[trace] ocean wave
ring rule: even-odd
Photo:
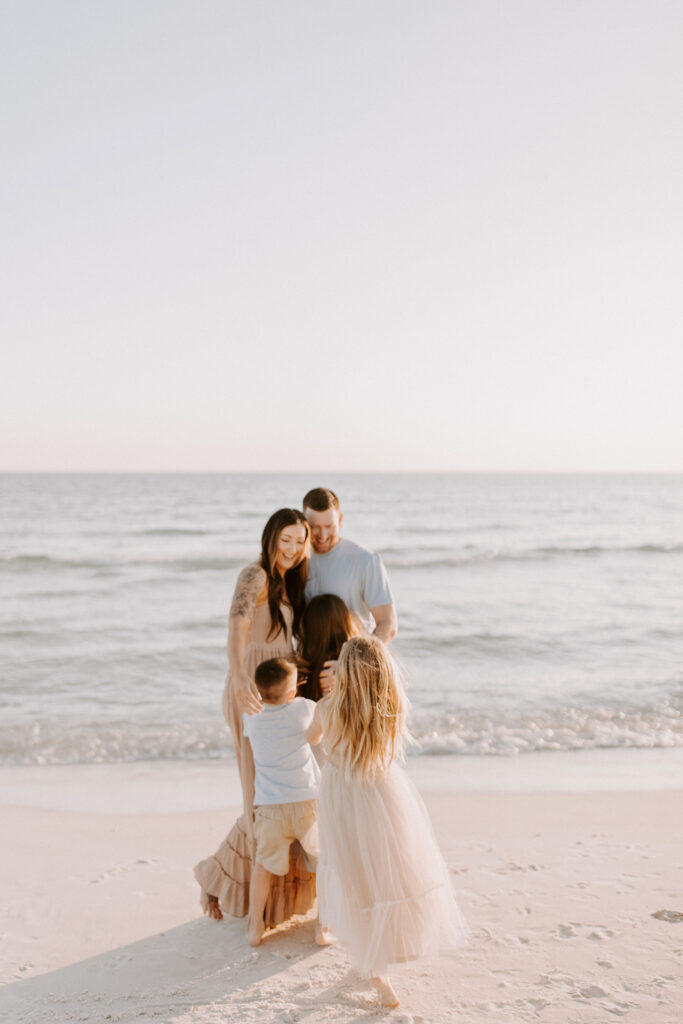
[[[442,549],[430,549],[414,552],[393,548],[382,549],[380,553],[387,568],[400,570],[409,569],[453,568],[488,563],[543,561],[565,557],[577,557],[588,558],[614,554],[637,554],[680,555],[683,551],[683,543],[650,544],[615,546],[603,545],[568,546],[554,545],[517,550],[489,549],[469,549],[468,545],[458,552],[446,551]]]
[[[73,568],[98,569],[110,564],[101,560],[61,558],[42,554],[21,554],[19,555],[0,555],[0,570],[16,572],[28,572],[35,571],[40,572]]]
[[[566,641],[556,636],[545,637],[490,631],[486,631],[457,634],[433,633],[426,636],[422,630],[409,635],[404,631],[401,639],[405,650],[411,657],[459,654],[485,655],[490,658],[530,657],[551,655],[556,656],[564,650],[572,652],[571,637]]]
[[[202,536],[209,535],[211,531],[205,529],[168,527],[166,528],[148,528],[143,530],[137,531],[136,536]]]
[[[472,756],[506,756],[533,752],[586,750],[609,748],[658,748],[683,747],[683,716],[677,704],[670,702],[648,709],[620,709],[604,706],[588,710],[572,707],[524,715],[520,713],[499,714],[490,717],[479,714],[448,715],[430,720],[429,716],[416,715],[411,729],[420,753],[455,753]]]
[[[21,554],[23,555],[0,556],[0,571],[19,573],[39,573],[69,570],[86,570],[109,574],[129,568],[143,567],[156,568],[179,572],[212,571],[224,571],[243,567],[248,560],[242,556],[238,557],[207,555],[209,556],[163,557],[142,557],[138,554],[130,556],[118,556],[107,559],[83,558],[67,558],[38,554]]]
[[[449,552],[435,553],[442,549],[431,549],[433,553],[417,552],[406,552],[396,549],[382,549],[380,553],[387,569],[409,569],[452,568],[505,559],[510,560],[520,560],[516,557],[506,555],[497,550],[485,550],[469,551],[465,549],[457,553]]]
[[[165,724],[121,723],[102,725],[97,728],[85,723],[61,724],[47,722],[18,724],[11,730],[12,735],[0,736],[0,764],[12,765],[95,764],[149,761],[220,759],[234,756],[232,741],[227,729],[218,719],[190,724],[186,722]]]
[[[513,528],[512,524],[499,522],[475,522],[466,524],[458,524],[445,526],[441,525],[433,525],[415,524],[393,527],[396,533],[416,536],[423,535],[436,535],[441,536],[459,533],[480,533],[490,531],[499,531]]]
[[[575,555],[582,555],[591,556],[615,553],[678,554],[683,553],[683,543],[648,543],[637,545],[597,545],[575,546],[550,546],[533,549],[532,554],[537,552],[543,555]]]
[[[530,752],[591,750],[607,748],[637,749],[683,747],[683,704],[673,700],[650,708],[625,710],[606,706],[590,709],[570,707],[530,714],[499,712],[492,716],[474,713],[436,715],[415,710],[410,731],[416,742],[410,752],[413,757],[423,754],[457,754],[465,756],[515,756]],[[181,760],[222,759],[234,756],[230,737],[224,725],[216,718],[202,718],[195,721],[161,723],[121,722],[94,727],[89,723],[18,723],[0,736],[0,764],[48,764],[113,763],[146,760]]]
[[[379,549],[388,570],[423,570],[457,568],[489,563],[521,563],[533,561],[548,561],[560,558],[597,558],[614,554],[675,556],[683,553],[683,543],[647,543],[629,546],[592,545],[576,546],[549,545],[523,549],[485,548],[468,545],[454,551],[441,546],[426,546],[410,549],[391,547]],[[240,568],[248,562],[248,555],[192,554],[179,555],[177,551],[156,554],[136,552],[130,554],[118,553],[107,556],[62,556],[31,552],[0,556],[0,572],[22,574],[47,574],[71,570],[110,575],[131,568],[160,568],[171,573],[220,572]],[[151,530],[142,532],[149,535],[179,534],[200,536],[208,532],[200,530]]]

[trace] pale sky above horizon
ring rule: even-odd
[[[0,376],[0,470],[683,470],[683,287],[683,4],[658,0],[491,2],[204,0],[9,1],[0,6],[1,187],[3,372]]]

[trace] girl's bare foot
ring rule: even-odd
[[[250,915],[248,920],[247,939],[250,945],[255,947],[259,945],[263,937],[265,930],[265,926],[263,918],[257,919],[255,922]]]
[[[378,993],[380,1002],[384,1006],[390,1008],[396,1008],[399,1004],[399,1000],[388,979],[380,977],[374,977],[370,979]]]
[[[209,897],[207,906],[205,912],[212,920],[222,920],[223,916],[218,899],[215,897]]]
[[[328,946],[334,943],[334,938],[328,930],[323,927],[319,919],[317,919],[315,925],[315,942],[320,946]]]

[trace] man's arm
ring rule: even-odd
[[[381,556],[378,552],[373,552],[365,563],[363,578],[362,595],[375,620],[376,626],[373,634],[387,644],[397,635],[397,619],[393,596],[386,571]]]
[[[387,644],[397,635],[397,618],[394,604],[384,604],[370,609],[376,623],[376,627],[374,631],[374,635]]]

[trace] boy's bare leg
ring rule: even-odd
[[[248,942],[253,946],[259,946],[265,930],[264,913],[270,887],[270,872],[257,862],[253,867],[250,885],[249,899],[250,903],[247,933]]]
[[[319,918],[316,918],[315,925],[315,943],[321,946],[328,946],[334,943],[334,938],[328,930],[324,928]]]
[[[207,906],[205,912],[211,919],[218,920],[223,920],[223,915],[218,898],[209,895]]]
[[[378,993],[381,1004],[389,1008],[396,1008],[399,1004],[399,1000],[388,979],[381,977],[372,977],[370,980]]]

